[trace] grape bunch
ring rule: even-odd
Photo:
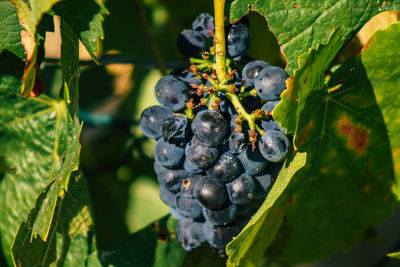
[[[214,19],[210,14],[203,13],[196,18],[192,25],[192,29],[182,31],[177,39],[177,48],[190,63],[188,67],[174,70],[157,82],[154,92],[160,105],[148,107],[142,113],[140,120],[140,128],[147,137],[156,139],[154,150],[154,168],[158,178],[160,199],[168,205],[172,216],[179,220],[177,227],[177,238],[185,250],[190,250],[207,243],[222,255],[226,246],[241,230],[247,223],[269,191],[282,166],[282,162],[287,156],[290,146],[290,139],[285,135],[285,131],[272,117],[272,112],[280,100],[280,95],[285,88],[286,72],[282,69],[260,60],[250,60],[244,54],[250,43],[249,31],[245,21],[226,26],[226,77],[218,77],[215,70],[216,45],[212,40],[214,33]],[[207,51],[207,42],[212,44]]]

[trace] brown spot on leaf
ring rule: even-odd
[[[395,149],[392,153],[393,158],[395,158],[399,156],[400,154],[400,149],[398,148],[399,149]]]
[[[299,4],[294,3],[293,6],[293,8],[300,8],[302,6],[297,5]]]
[[[280,209],[279,207],[275,209],[273,213],[274,216],[280,215],[279,214],[281,211],[281,207]]]
[[[371,192],[372,186],[370,185],[365,185],[363,188],[363,190],[365,194],[369,194],[370,190]]]
[[[396,173],[400,171],[400,157],[399,159],[400,153],[400,149],[398,148],[399,149],[394,149],[392,153],[393,160],[394,164],[394,170]]]
[[[394,166],[394,170],[396,173],[400,171],[400,164],[399,163],[395,163]]]
[[[322,168],[321,169],[321,173],[325,174],[328,173],[329,168],[328,167],[324,167]]]
[[[306,127],[303,132],[299,136],[296,141],[296,146],[299,147],[301,146],[308,137],[309,133],[313,126],[313,122],[311,120],[310,122]]]
[[[354,124],[350,121],[348,119],[346,116],[342,116],[338,121],[338,127],[339,133],[343,135],[347,135],[348,139],[347,146],[352,149],[354,149],[356,153],[360,155],[364,152],[365,148],[368,144],[369,143],[369,139],[368,139],[370,131]]]

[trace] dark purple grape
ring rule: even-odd
[[[179,214],[185,217],[193,219],[198,219],[202,217],[202,208],[199,203],[195,199],[188,197],[185,196],[180,193],[179,192],[176,196],[176,198],[175,207]]]
[[[248,49],[250,42],[250,37],[248,29],[244,24],[240,23],[236,23],[230,25],[227,31],[227,36],[226,40],[227,48],[227,57],[233,58],[239,56],[240,56]]]
[[[207,175],[214,178],[224,182],[228,182],[232,180],[237,176],[238,176],[241,168],[241,165],[239,161],[232,153],[228,152],[222,154],[218,161],[207,170]]]
[[[183,248],[187,251],[189,251],[200,246],[206,241],[205,237],[204,227],[204,223],[200,222],[192,221],[194,220],[184,218],[184,219],[179,220],[178,224],[176,229],[177,239],[181,244]]]
[[[203,35],[200,33],[196,31],[192,30],[184,30],[178,35],[177,42],[177,47],[180,53],[186,57],[198,57],[201,52],[206,50],[206,43]]]
[[[221,208],[228,198],[227,193],[225,185],[221,182],[217,180],[210,177],[204,177],[199,181],[195,184],[194,191],[194,195],[200,204],[206,208],[211,209],[216,209]]]
[[[205,228],[205,222],[203,221],[192,221],[189,227],[189,231],[192,237],[192,239],[196,241],[201,243],[205,243],[206,241],[206,236],[204,232]]]
[[[162,171],[169,170],[169,168],[163,166],[156,160],[155,160],[153,165],[154,167],[155,172],[157,175]]]
[[[214,225],[225,225],[233,221],[236,217],[238,209],[237,210],[237,205],[230,203],[227,205],[225,205],[221,208],[217,210],[213,210],[207,209],[203,207],[203,215],[206,220],[210,223]]]
[[[220,249],[225,249],[226,245],[236,236],[240,233],[242,227],[238,225],[231,225],[221,226],[213,225],[210,223],[206,222],[205,227],[206,233],[206,237],[207,241],[210,245],[212,247]]]
[[[200,33],[205,37],[207,38],[211,37],[210,34],[210,32],[214,31],[214,17],[207,13],[201,13],[200,15],[196,17],[192,24],[192,29],[199,32]]]
[[[184,169],[188,172],[192,174],[200,174],[204,172],[205,171],[201,168],[196,167],[189,159],[185,157],[183,165]]]
[[[255,205],[254,200],[250,202],[242,205],[237,205],[237,210],[238,208],[237,215],[237,216],[244,217],[245,217],[255,212],[256,208]]]
[[[242,71],[242,77],[245,79],[246,83],[247,86],[251,86],[255,84],[254,83],[255,80],[258,76],[262,69],[263,69],[266,67],[271,66],[270,64],[264,61],[260,60],[255,60],[248,62],[244,67]]]
[[[271,174],[266,173],[261,175],[253,177],[255,182],[255,199],[258,199],[265,198],[269,192],[272,186],[272,178]]]
[[[159,187],[159,195],[161,200],[167,205],[172,208],[175,208],[176,196],[177,195],[173,193],[168,190],[165,186],[161,185]]]
[[[272,174],[271,175],[272,179],[275,180],[278,176],[283,166],[284,162],[270,162],[264,171],[266,173]]]
[[[165,120],[169,117],[173,116],[173,112],[169,109],[165,107],[156,105],[146,108],[142,113],[140,119],[139,125],[141,130],[146,137],[156,139],[160,138],[162,135],[162,127]]]
[[[289,151],[290,143],[289,139],[282,133],[278,131],[274,130],[268,130],[261,138],[258,143],[259,150],[264,158],[270,161],[274,162],[278,162],[284,160],[287,155]]]
[[[191,141],[187,145],[185,149],[185,153],[186,157],[190,160],[193,165],[199,168],[206,168],[213,164],[218,157],[219,153],[218,148],[216,147],[206,146],[200,145],[197,141],[195,137],[193,137]]]
[[[271,118],[269,118],[261,121],[261,125],[262,129],[266,131],[270,130],[274,130],[279,131],[284,134],[286,130],[284,128],[280,127],[279,123],[278,123]]]
[[[250,202],[255,197],[255,193],[256,185],[253,178],[249,175],[246,173],[243,174],[232,181],[226,184],[228,192],[229,198],[233,204],[240,204],[242,205]]]
[[[275,107],[279,104],[281,100],[276,100],[272,101],[269,101],[262,106],[261,109],[261,110],[265,111],[269,111],[267,112],[272,113]]]
[[[156,143],[154,149],[154,156],[155,160],[159,162],[162,166],[169,167],[176,167],[183,161],[184,157],[184,148],[179,145],[166,142],[162,139],[159,139]]]
[[[254,83],[255,87],[257,90],[258,96],[262,99],[270,101],[271,100],[279,100],[281,94],[286,88],[286,84],[285,82],[288,77],[286,73],[282,68],[274,66],[270,66],[263,69],[255,80]]]
[[[221,101],[219,108],[222,113],[225,113],[229,115],[229,116],[233,116],[233,115],[237,114],[237,112],[233,105],[231,103],[225,96],[222,96],[220,97]]]
[[[164,122],[162,126],[162,135],[165,141],[170,142],[179,142],[186,139],[188,136],[189,132],[188,121],[187,117],[181,116],[174,116],[167,118]]]
[[[247,141],[246,136],[244,133],[240,132],[233,132],[229,138],[228,140],[229,150],[232,154],[236,155],[239,154],[245,150],[247,146]]]
[[[186,197],[194,198],[194,194],[193,189],[196,183],[204,177],[204,176],[197,174],[188,174],[182,179],[181,188],[180,187],[181,194],[182,194]]]
[[[196,114],[198,114],[200,112],[209,109],[204,105],[198,105],[200,106],[196,106],[193,110],[193,113]]]
[[[251,113],[252,112],[255,110],[260,108],[260,98],[257,96],[248,96],[241,101],[243,106],[247,112]]]
[[[203,83],[203,80],[201,79],[197,79],[199,78],[195,76],[192,71],[187,71],[188,67],[184,68],[180,68],[173,70],[170,74],[175,76],[179,79],[187,83],[188,84],[194,84],[199,85]]]
[[[204,110],[197,113],[197,114],[192,122],[192,126],[191,127],[194,135],[199,143],[206,146],[215,146],[221,144],[228,132],[227,124],[225,120],[221,114],[215,111],[211,110]]]
[[[256,175],[262,173],[262,172],[265,168],[267,164],[267,160],[261,155],[258,149],[254,149],[254,151],[253,151],[251,146],[247,146],[245,150],[236,156],[239,160],[241,163],[244,170],[250,175]]]
[[[157,83],[155,87],[155,95],[158,102],[162,105],[176,112],[185,108],[186,104],[189,100],[188,93],[190,89],[188,85],[184,82],[172,75],[166,75],[161,78]]]
[[[179,214],[179,213],[175,208],[169,207],[170,212],[171,216],[178,220],[180,220],[184,218],[186,219],[186,218]]]
[[[262,120],[261,123],[261,129],[262,127],[265,131],[272,130],[276,130],[282,132],[283,134],[287,131],[285,130],[287,129],[280,127],[279,123],[278,123],[271,118],[267,118],[269,119]],[[273,101],[269,101],[262,106],[261,109],[262,110],[267,110],[270,114],[274,109],[278,104],[279,104],[280,100],[275,100]]]
[[[189,174],[183,169],[179,169],[173,170],[165,168],[159,172],[157,176],[159,184],[164,186],[170,191],[175,193],[179,191],[181,187],[181,183],[183,178]]]

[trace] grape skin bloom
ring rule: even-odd
[[[192,130],[194,135],[200,144],[207,146],[215,146],[220,144],[228,133],[228,129],[226,121],[221,114],[215,111],[211,110],[203,110],[198,113],[195,117],[192,123]]]

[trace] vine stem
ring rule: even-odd
[[[250,130],[256,135],[255,131],[258,131],[262,135],[266,132],[257,126],[255,122],[256,118],[255,114],[251,114],[247,113],[240,101],[239,96],[233,93],[229,92],[226,88],[227,76],[226,67],[227,63],[226,54],[226,47],[224,17],[225,0],[214,0],[215,29],[215,36],[214,36],[216,56],[216,64],[214,65],[214,69],[217,75],[219,82],[217,86],[215,86],[217,95],[218,91],[223,91],[224,95],[228,98],[238,112],[238,117],[247,121],[249,125]],[[211,98],[210,108],[212,108],[215,98],[215,94]],[[249,138],[252,139],[253,147],[256,140],[255,136]]]
[[[214,0],[214,4],[215,26],[215,37],[214,37],[216,49],[216,63],[215,70],[218,77],[221,82],[224,83],[226,76],[226,57],[225,38],[224,15],[225,0]]]
[[[146,38],[150,47],[154,59],[162,75],[166,75],[167,71],[163,60],[153,35],[151,31],[150,25],[147,19],[142,1],[143,0],[134,0],[134,3],[136,7],[139,14],[139,17],[142,23]]]

